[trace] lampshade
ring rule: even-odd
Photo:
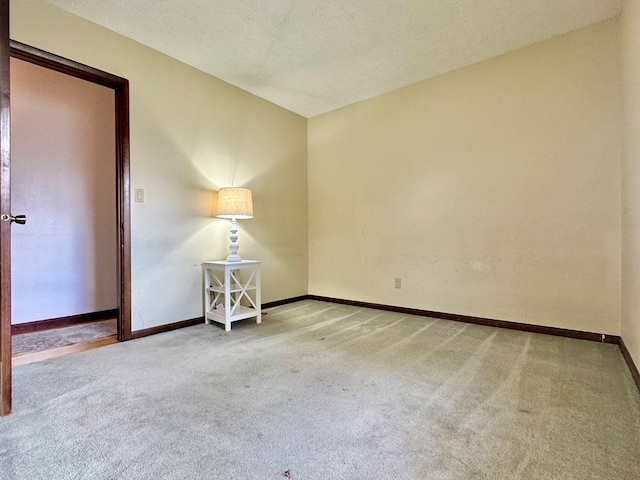
[[[218,194],[217,207],[217,217],[222,218],[227,218],[246,219],[253,218],[253,208],[251,191],[245,188],[231,187],[219,188]]]

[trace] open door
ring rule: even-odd
[[[0,0],[0,213],[5,221],[0,219],[0,415],[8,415],[11,411],[12,404],[11,395],[11,373],[12,369],[11,354],[11,223],[9,219],[11,215],[10,192],[10,75],[9,71],[10,53],[9,18],[9,0]]]
[[[12,390],[11,375],[12,368],[11,351],[11,223],[22,223],[22,219],[11,214],[10,154],[10,56],[113,89],[115,93],[116,165],[117,236],[118,286],[118,341],[131,340],[131,254],[130,209],[129,144],[129,87],[126,79],[96,69],[9,39],[9,0],[0,0],[0,216],[0,398],[1,402],[0,415],[9,415],[12,407],[11,394]]]

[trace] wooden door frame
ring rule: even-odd
[[[18,59],[113,89],[115,96],[116,162],[117,243],[118,325],[118,341],[131,340],[131,244],[130,221],[130,165],[129,120],[129,89],[128,80],[74,61],[27,45],[19,42],[0,38],[0,47],[9,42],[9,49],[4,48],[0,49],[0,65],[8,61],[8,56]],[[0,222],[0,294],[3,301],[0,307],[0,339],[2,362],[2,406],[0,415],[7,415],[11,410],[11,304],[10,277],[11,273],[10,254],[10,222]],[[7,173],[10,166],[10,137],[8,128],[3,128],[0,140],[1,155],[0,166],[3,170],[0,199],[0,212],[10,214],[10,192]],[[2,126],[9,125],[9,68],[0,68],[0,90],[1,97],[0,110]],[[6,2],[8,8],[8,0],[0,0],[0,14]],[[8,35],[8,14],[6,31]]]

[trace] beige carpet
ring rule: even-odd
[[[38,332],[28,333],[12,336],[12,355],[17,355],[36,352],[78,343],[105,337],[117,334],[117,330],[116,319],[111,319],[100,321],[92,322],[61,328]]]
[[[310,301],[272,308],[259,326],[252,320],[235,323],[231,332],[205,324],[14,369],[14,415],[0,420],[0,478],[5,479],[319,479],[510,479],[640,479],[640,396],[617,346]]]

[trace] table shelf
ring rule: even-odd
[[[243,306],[239,306],[233,314],[233,321],[237,320],[249,318],[256,316],[257,314],[256,310],[252,308]],[[211,320],[221,323],[226,323],[226,309],[222,308],[223,309],[217,309],[207,312],[207,317]]]
[[[231,289],[228,291],[231,293],[237,293],[243,291],[253,291],[257,290],[257,286],[252,286],[242,289],[243,288]],[[207,287],[207,291],[212,292],[221,293],[225,293],[226,289],[223,287]]]

